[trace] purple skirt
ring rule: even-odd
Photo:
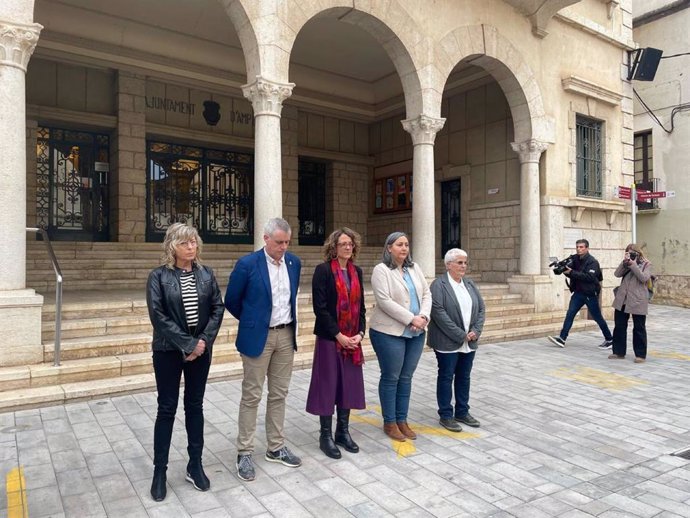
[[[345,409],[365,409],[365,397],[362,365],[355,366],[349,357],[345,357],[337,351],[336,342],[317,337],[314,354],[311,379],[306,406],[306,411],[312,415],[327,416],[333,415],[335,406]]]

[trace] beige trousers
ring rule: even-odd
[[[284,446],[284,437],[283,433],[286,401],[293,368],[294,351],[293,346],[293,331],[292,326],[277,330],[269,330],[265,348],[261,355],[255,358],[241,355],[244,375],[242,385],[242,393],[239,411],[238,425],[237,449],[239,454],[253,453],[254,447],[254,438],[256,430],[258,408],[262,397],[264,382],[268,378],[268,392],[265,421],[267,447],[269,451],[276,451]]]

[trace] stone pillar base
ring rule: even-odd
[[[33,289],[21,289],[23,290],[0,291],[0,322],[2,322],[3,342],[3,352],[0,356],[0,367],[34,364],[43,362],[43,347],[41,339],[41,311],[43,303],[43,296],[36,294]]]
[[[535,312],[545,312],[562,310],[564,307],[563,294],[563,290],[554,286],[553,279],[548,275],[514,275],[507,280],[510,293],[521,294],[524,302],[535,304]]]

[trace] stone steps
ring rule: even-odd
[[[52,242],[63,276],[63,290],[134,289],[144,289],[150,271],[160,264],[161,245],[157,243],[104,243]],[[49,292],[55,289],[55,275],[42,242],[30,242],[27,246],[27,287],[40,292]],[[219,284],[224,289],[235,262],[253,249],[251,245],[204,245],[202,257],[204,262],[214,269]],[[307,286],[310,282],[313,269],[323,261],[320,247],[308,247],[292,246],[291,251],[300,257],[303,263],[302,284]],[[380,261],[380,247],[363,247],[358,256],[358,263],[362,268],[366,278],[370,277],[372,268]]]
[[[155,389],[155,381],[151,364],[151,351],[139,353],[73,360],[65,360],[58,368],[48,364],[0,368],[0,412],[10,411],[41,406],[60,404],[98,397],[111,396]],[[560,319],[555,322],[517,327],[507,327],[485,330],[482,336],[482,344],[493,344],[513,340],[534,338],[540,341],[534,345],[550,346],[543,337],[559,332],[564,312],[560,312]],[[242,368],[238,354],[230,344],[217,344],[214,348],[214,358],[208,380],[235,379],[242,377]],[[310,368],[313,355],[313,335],[309,341],[306,336],[301,338],[294,362],[294,369]],[[596,323],[578,318],[573,325],[572,332],[596,329]],[[364,345],[365,357],[369,360],[376,359],[370,344],[366,339]]]
[[[63,318],[61,328],[61,359],[77,359],[82,351],[84,357],[94,357],[102,355],[133,353],[147,350],[152,332],[146,306],[143,300],[126,300],[119,303],[113,301],[67,304],[63,307]],[[529,320],[534,314],[530,313],[531,305],[518,304],[520,296],[512,294],[490,293],[486,295],[487,313],[489,317],[498,316],[509,319],[507,325]],[[54,305],[44,306],[42,329],[42,336],[44,344],[44,361],[52,361],[55,335]],[[298,327],[298,335],[311,335],[315,320],[311,305],[311,294],[299,296]],[[234,342],[237,330],[237,322],[227,311],[217,339],[218,342]],[[373,295],[367,291],[366,305],[369,312],[373,309]],[[527,312],[524,317],[514,316],[520,312]],[[91,319],[91,315],[100,315]],[[537,317],[544,318],[544,314]]]
[[[160,263],[160,243],[87,243],[53,242],[65,278],[62,315],[61,366],[53,367],[55,325],[54,286],[55,280],[42,243],[31,242],[27,251],[27,285],[45,294],[42,312],[43,364],[0,368],[0,411],[153,389],[155,385],[151,362],[151,331],[145,299],[145,283],[151,269]],[[565,312],[535,313],[533,304],[523,303],[520,295],[510,294],[506,284],[481,283],[480,287],[487,306],[487,320],[482,337],[483,344],[556,334],[560,329]],[[290,247],[292,251],[303,259],[302,287],[298,296],[298,352],[295,358],[295,368],[311,367],[314,345],[311,288],[312,271],[322,260],[319,247]],[[210,379],[227,379],[241,376],[241,361],[234,345],[238,322],[227,313],[215,344]],[[251,251],[252,245],[204,245],[204,263],[214,268],[222,293],[236,259]],[[368,284],[371,271],[380,259],[380,247],[364,247],[357,259]],[[572,331],[594,328],[593,322],[577,319]],[[367,283],[364,296],[369,312],[373,306],[373,293]],[[366,357],[375,358],[367,337],[364,343]]]
[[[125,375],[109,378],[69,381],[67,376],[63,377],[64,381],[48,385],[31,385],[31,368],[36,366],[21,368],[12,368],[16,372],[10,373],[7,368],[0,370],[0,412],[62,404],[69,402],[147,391],[155,389],[155,380],[151,364],[151,355],[149,352],[146,357],[148,372]],[[214,358],[209,375],[209,381],[237,379],[242,377],[242,364],[238,361],[223,363]],[[293,366],[297,370],[311,367],[313,351],[298,351],[295,355]],[[365,357],[369,360],[376,358],[370,346],[365,346]],[[76,364],[72,366],[77,371]],[[67,369],[61,365],[60,369]]]

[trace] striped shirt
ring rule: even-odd
[[[195,276],[193,271],[181,273],[180,282],[181,280],[181,285],[182,299],[188,326],[192,327],[197,325],[199,317],[198,306],[198,295],[196,287]]]

